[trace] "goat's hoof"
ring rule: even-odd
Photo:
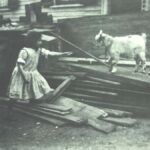
[[[140,72],[139,71],[140,68],[139,67],[135,67],[134,69],[134,73]]]
[[[114,67],[111,71],[111,73],[113,73],[117,72],[117,68]]]
[[[140,73],[146,74],[147,73],[147,69],[145,68],[141,68]]]

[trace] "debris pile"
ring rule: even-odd
[[[63,97],[59,97],[53,104],[45,103],[32,103],[26,104],[14,103],[13,106],[13,110],[9,113],[13,113],[13,111],[14,111],[28,115],[42,120],[60,127],[61,126],[63,126],[67,124],[80,125],[87,125],[92,127],[95,129],[104,133],[109,133],[115,130],[117,126],[125,126],[129,127],[134,125],[138,122],[134,119],[132,119],[132,113],[123,111],[119,111],[110,109],[101,109],[79,102],[75,101],[69,98]],[[1,102],[0,107],[5,107],[6,109],[8,105],[9,107],[9,101],[5,98],[1,98]]]

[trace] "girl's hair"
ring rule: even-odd
[[[28,33],[26,39],[26,46],[28,47],[35,48],[36,46],[36,42],[39,40],[41,40],[41,33],[31,31],[29,32]]]

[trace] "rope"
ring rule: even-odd
[[[65,39],[59,35],[53,32],[50,32],[59,39],[65,42],[73,47],[77,49],[83,53],[91,57],[97,61],[98,62],[106,66],[106,67],[110,67],[108,64],[102,61],[101,60],[90,53],[85,51],[76,45],[69,41]]]

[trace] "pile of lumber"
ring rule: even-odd
[[[150,103],[149,99],[150,95],[149,91],[150,89],[150,82],[142,80],[138,80],[133,77],[129,78],[124,76],[116,75],[111,74],[97,70],[91,65],[92,66],[88,66],[81,64],[69,64],[79,72],[80,71],[85,72],[86,76],[83,78],[77,78],[75,82],[73,82],[72,86],[66,91],[65,91],[64,95],[68,97],[73,98],[81,102],[82,102],[95,106],[99,107],[114,108],[116,109],[130,111],[136,113],[148,113],[150,109]]]
[[[150,83],[143,80],[139,80],[132,78],[128,78],[123,76],[111,74],[97,70],[92,66],[88,66],[81,64],[77,64],[67,63],[66,69],[57,67],[51,72],[46,72],[42,73],[48,82],[54,81],[55,91],[51,93],[44,98],[42,103],[32,103],[26,104],[15,102],[11,103],[10,99],[0,97],[0,107],[4,107],[9,110],[8,116],[14,112],[14,111],[40,119],[58,126],[62,126],[67,124],[80,125],[84,125],[92,127],[95,129],[104,133],[109,133],[115,130],[119,126],[125,126],[129,127],[133,126],[138,122],[133,117],[135,113],[149,113],[150,107],[149,97]]]
[[[47,103],[35,103],[23,104],[15,102],[14,102],[10,105],[10,103],[9,99],[0,97],[0,108],[4,107],[9,110],[9,114],[7,114],[12,116],[12,113],[17,112],[42,120],[60,127],[61,126],[63,126],[67,124],[71,124],[79,126],[84,125],[89,126],[95,129],[104,133],[109,133],[116,130],[117,126],[124,126],[129,127],[134,126],[137,122],[137,120],[133,119],[132,116],[133,114],[129,112],[123,111],[119,111],[110,109],[106,109],[104,110],[79,102],[76,101],[69,98],[63,97],[59,97],[53,104]],[[10,107],[11,106],[12,110]]]
[[[56,84],[55,92],[51,93],[44,98],[42,103],[37,101],[33,101],[33,103],[29,103],[27,104],[23,103],[19,103],[16,101],[10,101],[8,98],[0,97],[0,107],[8,109],[8,115],[11,115],[17,112],[36,118],[58,126],[62,126],[68,124],[81,126],[82,125],[89,126],[95,129],[104,133],[109,133],[116,130],[117,126],[124,126],[129,127],[133,126],[137,123],[137,119],[133,119],[133,113],[129,111],[113,109],[113,107],[107,107],[115,101],[114,106],[116,102],[120,102],[121,94],[133,94],[134,95],[139,93],[135,93],[129,90],[125,90],[125,85],[121,87],[121,83],[117,81],[113,81],[92,76],[86,71],[82,70],[82,72],[72,69],[72,71],[60,72],[61,76],[57,76],[54,74],[59,72],[47,73],[43,73],[48,82],[53,80],[54,81],[60,81]],[[120,105],[124,107],[126,106],[124,102],[121,102]],[[130,106],[136,110],[139,109],[135,105],[136,109]],[[146,94],[141,92],[140,94]],[[66,97],[74,97],[72,98],[68,98]]]
[[[61,75],[72,75],[76,76],[76,80],[72,82],[69,88],[65,90],[62,94],[63,95],[84,103],[101,108],[108,108],[121,110],[130,111],[134,113],[139,115],[144,114],[149,114],[150,110],[150,103],[149,99],[150,95],[149,91],[150,89],[150,76],[142,74],[130,73],[132,72],[131,70],[127,72],[128,76],[125,74],[124,69],[122,74],[117,72],[116,74],[112,74],[107,71],[101,71],[103,70],[103,66],[97,65],[87,65],[79,63],[72,63],[68,62],[64,64],[68,66],[69,66],[67,71],[67,66],[63,71],[62,69],[61,71],[59,67],[55,67],[59,69],[58,70],[56,69],[51,72],[43,73],[43,74],[48,81],[52,76]]]

